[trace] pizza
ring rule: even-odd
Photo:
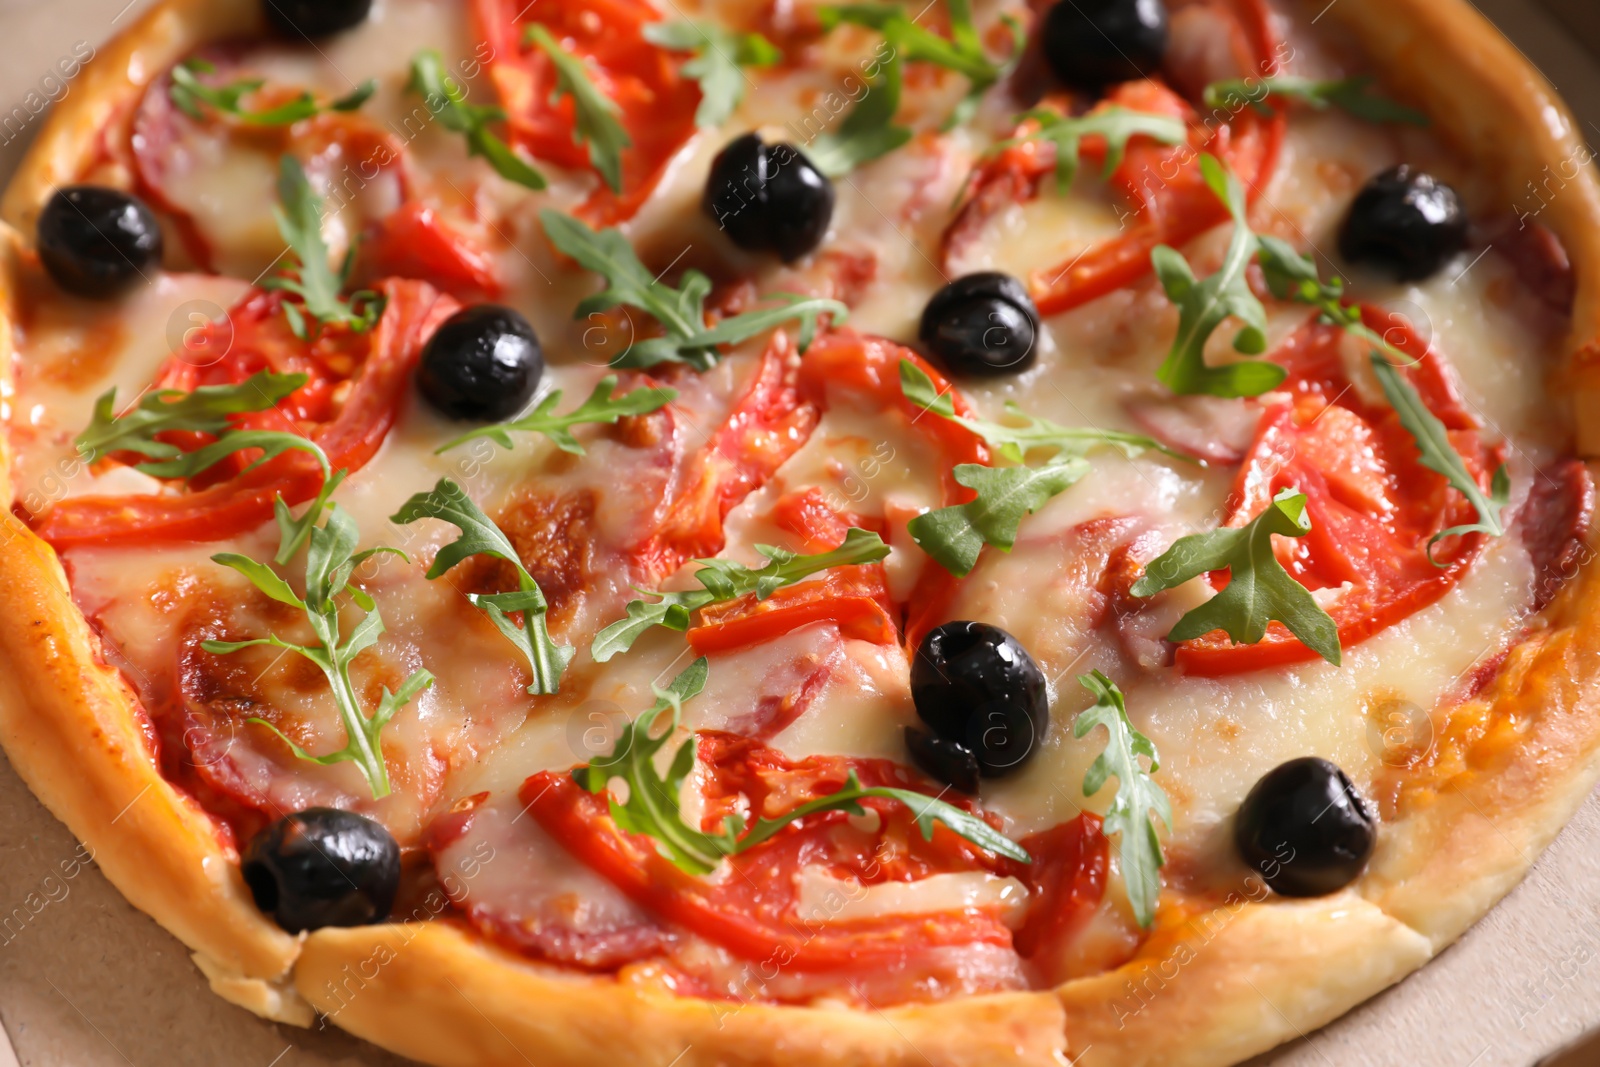
[[[0,738],[13,765],[127,898],[182,940],[218,995],[275,1021],[335,1025],[426,1064],[1230,1064],[1316,1028],[1426,963],[1513,886],[1600,776],[1600,618],[1593,618],[1593,456],[1600,446],[1600,198],[1578,130],[1549,85],[1460,0],[1077,0],[657,5],[645,0],[157,0],[82,72],[5,193],[5,538],[0,564]]]

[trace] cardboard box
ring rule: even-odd
[[[336,1030],[301,1030],[264,1021],[213,996],[180,943],[131,906],[80,855],[74,838],[35,801],[6,763],[0,762],[0,1016],[16,1054],[0,1038],[0,1067],[119,1067],[149,1064],[188,1067],[402,1067],[404,1062]],[[1254,1067],[1345,1067],[1396,1063],[1422,1067],[1527,1067],[1600,1025],[1600,801],[1594,795],[1521,885],[1455,945],[1413,976],[1324,1029],[1254,1061]],[[127,24],[140,0],[0,0],[0,111],[53,92],[43,80],[59,57],[69,56],[81,41],[96,45]],[[1565,93],[1595,142],[1600,142],[1600,8],[1593,0],[1545,0],[1545,9],[1522,0],[1476,0]],[[11,173],[38,121],[0,128],[0,182]],[[1562,1059],[1562,1067],[1600,1063],[1599,1045]]]

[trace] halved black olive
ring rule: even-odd
[[[263,10],[268,20],[280,33],[293,38],[321,38],[353,27],[368,19],[373,0],[262,0]]]
[[[835,203],[834,184],[798,149],[786,143],[766,145],[756,133],[748,133],[728,143],[713,161],[702,201],[703,211],[723,229],[735,245],[748,251],[772,251],[787,263],[815,249],[827,233]]]
[[[154,213],[140,198],[119,190],[90,184],[58,188],[42,211],[37,226],[37,245],[42,264],[61,288],[73,294],[93,298],[109,298],[130,289],[160,265],[163,248],[162,233]]]
[[[1261,778],[1245,798],[1235,817],[1234,838],[1241,858],[1278,894],[1293,897],[1315,897],[1333,893],[1356,879],[1364,869],[1376,841],[1376,819],[1347,776],[1334,764],[1322,758],[1304,757],[1284,763]]]
[[[997,627],[977,622],[959,621],[940,625],[922,639],[911,668],[911,692],[918,715],[944,747],[956,746],[971,754],[982,777],[999,778],[1016,772],[1037,750],[1050,723],[1045,678],[1034,660],[1015,638]],[[938,757],[955,767],[956,752]],[[933,745],[924,745],[924,755],[933,755]]]
[[[924,308],[919,327],[919,338],[938,364],[954,376],[987,377],[1018,373],[1030,367],[1036,359],[1035,345],[1038,328],[1038,312],[1024,285],[1012,276],[997,272],[980,272],[958,278],[937,291]]]
[[[1097,92],[1108,84],[1151,76],[1159,71],[1168,43],[1168,14],[1163,0],[1060,0],[1046,14],[1042,30],[1043,52],[1052,70],[1064,84],[1090,92]]]
[[[500,305],[484,304],[461,309],[443,323],[425,345],[417,371],[418,388],[431,405],[450,418],[488,422],[504,420],[520,412],[536,392],[545,369],[542,347],[531,325],[520,313]]]
[[[1430,175],[1403,164],[1373,177],[1356,197],[1338,235],[1341,254],[1347,261],[1369,267],[1403,281],[1416,281],[1431,277],[1466,246],[1470,221],[1459,196],[1453,188]]]
[[[394,839],[381,824],[355,813],[331,808],[312,808],[283,817],[251,839],[241,858],[241,871],[258,907],[291,934],[326,927],[346,927],[382,922],[391,912],[400,881],[400,851]]]

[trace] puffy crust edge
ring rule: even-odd
[[[319,931],[297,943],[260,917],[207,816],[161,778],[150,757],[130,693],[99,657],[52,550],[8,514],[0,519],[13,551],[0,553],[0,663],[17,683],[0,692],[0,742],[30,787],[94,852],[96,861],[127,898],[190,946],[217,993],[256,1012],[304,1024],[308,1003],[354,1033],[399,1052],[449,1067],[538,1062],[557,1066],[607,1060],[687,1064],[1060,1063],[1062,1045],[1087,1064],[1225,1065],[1322,1025],[1421,965],[1510,890],[1600,777],[1600,603],[1595,566],[1587,564],[1481,699],[1523,734],[1503,759],[1471,769],[1440,792],[1435,803],[1390,825],[1379,856],[1354,893],[1307,903],[1248,903],[1162,921],[1162,931],[1134,961],[1108,974],[1066,983],[1057,989],[874,1012],[733,1005],[650,993],[611,980],[574,976],[512,956],[447,922]],[[1549,168],[1591,159],[1555,92],[1480,14],[1459,0],[1343,0],[1331,12],[1353,29],[1392,88],[1430,110],[1444,133],[1499,179],[1510,204]],[[0,217],[26,233],[53,188],[75,178],[105,128],[156,73],[201,43],[253,30],[260,19],[251,0],[164,0],[101,51],[51,117],[0,204]],[[1583,454],[1600,454],[1600,358],[1600,190],[1583,168],[1539,218],[1561,237],[1574,264],[1578,288],[1568,367]],[[1142,1009],[1128,987],[1147,988],[1161,984]]]

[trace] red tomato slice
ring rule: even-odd
[[[1134,138],[1112,178],[1133,207],[1125,231],[1066,262],[1034,273],[1029,285],[1041,313],[1048,315],[1067,310],[1139,281],[1151,270],[1150,254],[1159,244],[1181,245],[1228,218],[1226,209],[1204,183],[1198,164],[1200,153],[1211,153],[1226,162],[1240,178],[1252,203],[1273,175],[1286,126],[1282,114],[1268,119],[1247,108],[1219,123],[1213,115],[1199,116],[1182,98],[1158,81],[1127,82],[1112,89],[1103,104],[1181,118],[1191,127],[1188,145],[1165,146],[1144,138]],[[1053,151],[1036,143],[1017,144],[978,170],[963,208],[944,233],[942,253],[947,265],[989,216],[1011,203],[1037,196],[1040,180],[1053,170]],[[1276,73],[1279,52],[1263,0],[1229,0],[1227,7],[1256,56],[1260,73]],[[1082,154],[1087,167],[1104,160],[1104,139],[1094,136],[1084,141]],[[1035,128],[1030,122],[1016,130],[1018,136]]]
[[[1025,959],[1055,951],[1069,943],[1095,911],[1103,897],[1109,863],[1109,843],[1102,831],[1102,818],[1086,812],[1074,820],[1026,837],[1019,843],[1035,860],[1027,869],[1026,880],[1030,890],[1030,903],[1026,920],[1015,936],[1016,951]]]
[[[1329,609],[1345,649],[1396,623],[1448,593],[1485,546],[1481,533],[1449,538],[1434,546],[1439,568],[1427,559],[1428,540],[1439,530],[1476,520],[1473,506],[1442,477],[1422,466],[1415,441],[1388,404],[1365,405],[1344,372],[1340,349],[1347,337],[1341,329],[1312,320],[1284,343],[1272,357],[1290,369],[1283,389],[1292,397],[1270,408],[1235,484],[1224,526],[1241,526],[1260,513],[1278,491],[1291,486],[1306,494],[1313,529],[1305,538],[1279,541],[1279,555],[1292,576],[1312,591],[1346,586]],[[1382,311],[1363,309],[1366,322],[1417,363],[1401,371],[1444,425],[1468,469],[1486,489],[1505,448],[1487,446],[1448,376],[1443,359],[1409,328]],[[1234,646],[1220,630],[1181,644],[1176,661],[1192,674],[1221,675],[1314,659],[1315,654],[1275,621],[1260,644]]]
[[[829,971],[863,967],[895,967],[931,948],[979,944],[1010,946],[1012,933],[990,909],[821,923],[799,916],[797,874],[806,867],[867,885],[915,881],[937,873],[971,871],[1016,874],[1017,864],[984,853],[938,824],[931,841],[924,841],[911,812],[899,803],[870,799],[862,802],[881,817],[877,831],[859,830],[842,811],[816,814],[788,827],[767,842],[728,861],[734,870],[727,877],[708,879],[687,874],[659,855],[650,838],[619,830],[611,818],[606,796],[587,793],[565,772],[546,771],[528,778],[519,795],[538,822],[575,856],[641,906],[745,959],[772,960],[799,971]],[[775,817],[810,799],[837,791],[853,768],[865,786],[885,785],[934,794],[937,790],[891,761],[814,756],[794,761],[757,742],[724,734],[700,734],[698,755],[707,778],[705,828],[714,828],[747,799],[749,812]],[[972,812],[970,800],[952,800]]]
[[[887,578],[881,562],[834,568],[815,579],[781,588],[763,601],[751,595],[726,604],[713,605],[702,610],[700,625],[689,630],[686,638],[698,653],[724,652],[767,641],[814,622],[829,622],[837,625],[843,637],[893,645],[899,641],[895,610],[889,596]],[[820,489],[813,487],[788,495],[774,505],[774,521],[804,539],[801,551],[809,554],[828,551],[841,545],[850,526],[863,526],[859,517],[842,515],[830,506]]]
[[[628,553],[643,575],[666,576],[690,559],[713,555],[724,546],[723,521],[729,511],[752,492],[764,485],[778,468],[805,443],[817,423],[818,411],[796,384],[801,361],[786,333],[774,332],[754,378],[702,452],[693,477],[677,488],[664,521]]]
[[[371,242],[361,247],[360,256],[364,271],[378,277],[396,276],[426,280],[458,297],[495,296],[502,290],[491,255],[441,218],[436,210],[418,201],[409,201],[376,225]]]
[[[162,376],[163,384],[239,381],[262,368],[307,373],[311,380],[278,408],[240,418],[241,425],[303,433],[322,448],[334,468],[359,469],[377,452],[395,419],[413,367],[427,338],[460,304],[422,282],[391,278],[378,286],[388,302],[378,323],[367,335],[332,328],[309,344],[293,337],[280,310],[282,294],[253,291],[222,322],[233,329],[232,347],[218,364],[203,370],[172,364]],[[77,545],[221,540],[251,530],[271,518],[276,496],[293,505],[312,498],[321,488],[321,472],[309,454],[292,451],[242,477],[173,495],[86,496],[65,500],[44,514],[35,531],[58,549]],[[341,384],[349,391],[341,404],[333,400]]]
[[[495,52],[487,67],[508,115],[511,139],[536,157],[572,169],[592,169],[586,144],[575,143],[572,99],[564,96],[555,104],[550,103],[557,79],[550,58],[539,47],[522,44],[527,26],[542,24],[566,51],[580,58],[600,91],[615,103],[633,146],[622,151],[622,193],[618,195],[602,184],[577,212],[595,225],[610,225],[631,217],[649,196],[671,158],[695,131],[694,113],[701,98],[697,84],[679,74],[679,58],[645,41],[642,28],[662,17],[646,0],[544,0],[536,5],[519,0],[474,0],[473,8],[480,34]]]
[[[976,494],[954,480],[953,469],[959,463],[989,463],[988,449],[979,437],[951,421],[924,412],[904,397],[900,384],[899,365],[902,358],[910,360],[926,373],[941,392],[949,392],[957,414],[970,415],[973,410],[942,374],[912,350],[885,339],[861,335],[845,328],[820,338],[807,353],[801,369],[800,386],[819,406],[826,407],[829,389],[842,389],[857,393],[884,412],[899,412],[931,445],[942,460],[942,506],[965,503]],[[955,591],[957,580],[936,563],[928,561],[907,603],[905,640],[912,649],[926,631],[939,622]]]

